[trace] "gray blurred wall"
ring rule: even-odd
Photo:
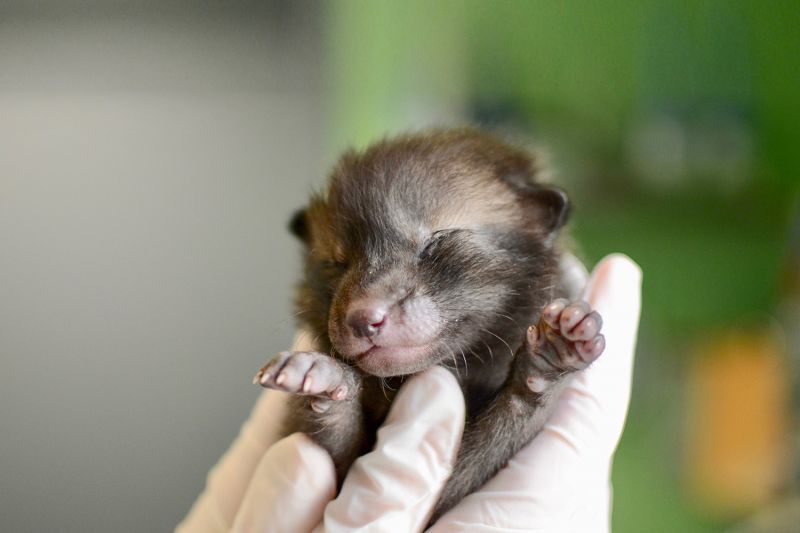
[[[298,265],[297,247],[284,228],[289,216],[322,177],[321,136],[320,18],[314,3],[221,3],[214,9],[192,2],[153,3],[150,8],[133,8],[119,2],[9,2],[0,4],[0,531],[169,531],[179,521],[202,488],[206,472],[232,440],[258,394],[248,380],[263,361],[291,339],[290,297]]]

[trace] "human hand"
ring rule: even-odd
[[[452,466],[463,426],[464,409],[462,393],[452,375],[437,367],[411,379],[400,392],[379,434],[375,450],[356,461],[335,500],[335,475],[330,457],[307,437],[298,433],[275,443],[284,400],[279,393],[265,392],[233,446],[209,475],[208,486],[178,530],[183,531],[348,531],[361,528],[374,531],[422,531]],[[572,380],[542,432],[485,485],[440,518],[429,531],[490,531],[516,529],[548,531],[607,531],[609,527],[610,497],[609,475],[612,457],[622,430],[629,399],[633,356],[639,319],[641,271],[625,256],[612,255],[599,262],[586,287],[585,298],[603,316],[606,350],[599,360]]]

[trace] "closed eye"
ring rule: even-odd
[[[418,260],[426,260],[446,238],[462,230],[458,229],[448,229],[446,230],[438,230],[433,233],[418,256]]]

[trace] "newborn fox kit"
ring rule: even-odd
[[[537,165],[534,156],[489,134],[470,129],[428,131],[381,141],[360,152],[345,152],[332,172],[327,188],[291,221],[291,230],[303,241],[305,269],[296,304],[301,325],[316,337],[318,352],[281,352],[256,374],[256,383],[292,394],[284,432],[305,432],[332,454],[340,484],[355,458],[370,450],[395,393],[405,377],[439,364],[452,370],[462,387],[467,407],[467,424],[453,471],[434,513],[433,520],[484,483],[539,432],[571,373],[589,366],[604,350],[600,316],[572,294],[561,274],[557,235],[567,219],[569,204],[564,191],[537,182]]]

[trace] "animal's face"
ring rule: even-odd
[[[461,131],[408,137],[374,146],[361,155],[347,154],[335,171],[328,191],[314,200],[295,225],[307,242],[306,276],[299,302],[308,322],[326,330],[336,352],[372,375],[387,376],[413,373],[443,361],[461,359],[476,347],[518,343],[535,310],[548,298],[554,271],[553,233],[563,221],[566,202],[562,192],[521,183],[518,174],[509,178],[504,165],[516,164],[529,174],[531,161],[523,154],[482,134]]]

